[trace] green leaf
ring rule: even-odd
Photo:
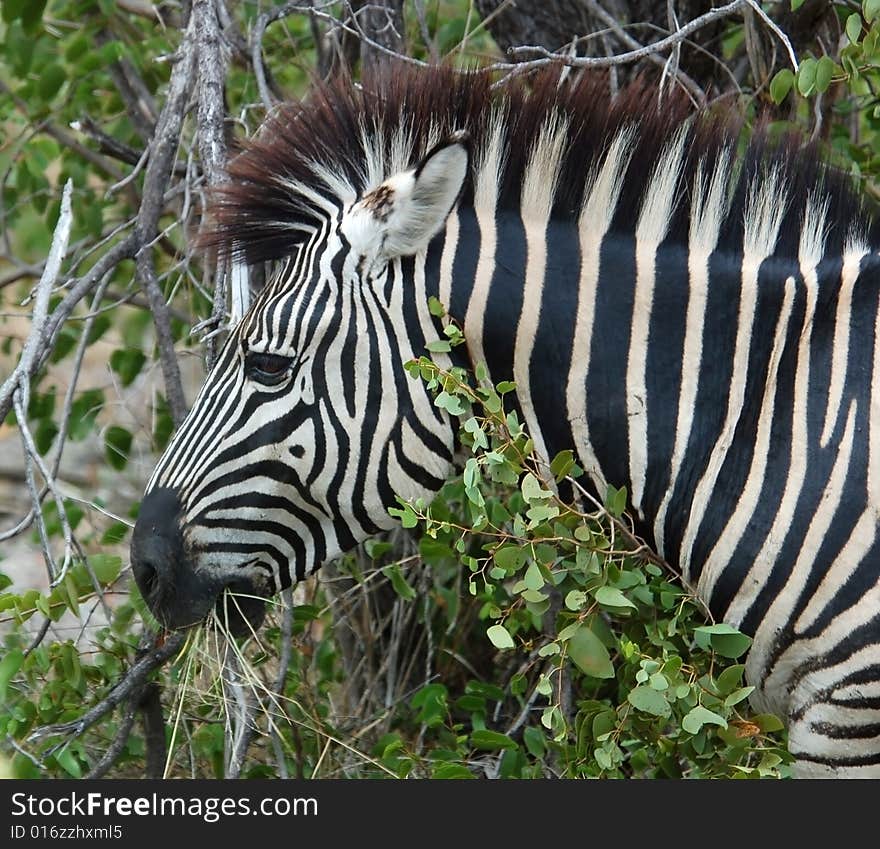
[[[30,0],[2,0],[2,17],[5,22],[9,24],[21,17],[27,6]]]
[[[72,575],[69,571],[65,576],[64,583],[64,588],[66,592],[69,607],[72,613],[78,617],[80,616],[79,601],[79,593]]]
[[[608,586],[601,586],[594,592],[594,596],[599,603],[606,606],[618,608],[627,607],[635,609],[636,605],[623,594],[619,589]]]
[[[784,730],[784,724],[775,714],[759,714],[751,718],[751,722],[758,726],[763,733],[770,733]]]
[[[459,398],[450,394],[445,391],[441,391],[437,396],[434,401],[435,406],[446,410],[450,415],[457,416],[461,415],[465,412],[465,408]]]
[[[82,440],[92,432],[97,415],[104,402],[104,396],[102,391],[98,389],[84,391],[71,405],[68,431],[71,439],[75,441]]]
[[[123,387],[129,387],[141,371],[146,361],[146,357],[142,351],[132,348],[114,350],[110,357],[110,367],[119,377]]]
[[[661,672],[652,673],[649,678],[648,685],[653,689],[662,692],[667,690],[669,686],[667,678]]]
[[[66,75],[62,66],[56,63],[48,63],[40,73],[36,86],[36,91],[42,100],[48,102],[54,97],[65,81]]]
[[[794,73],[788,68],[779,71],[773,78],[769,86],[770,96],[774,103],[779,104],[783,101],[790,91],[795,81]]]
[[[696,734],[707,724],[712,724],[723,728],[727,728],[727,721],[720,715],[711,711],[700,705],[698,705],[691,710],[683,717],[681,725],[684,730],[691,734]]]
[[[499,649],[511,649],[516,646],[508,630],[502,624],[496,624],[491,626],[487,630],[487,635],[494,646]]]
[[[493,558],[496,564],[507,572],[515,572],[524,564],[527,554],[520,546],[514,545],[506,545],[496,549],[493,553]]]
[[[115,470],[123,470],[127,464],[132,442],[132,434],[122,426],[113,425],[105,432],[105,455],[108,462]]]
[[[22,665],[24,658],[22,650],[16,648],[6,652],[0,664],[0,704],[5,703],[8,685],[13,676],[18,672]]]
[[[436,296],[430,296],[428,300],[428,306],[430,314],[436,317],[443,317],[446,313],[445,307],[443,305]]]
[[[706,650],[713,650],[721,656],[731,658],[738,658],[746,652],[751,645],[752,639],[730,626],[723,623],[713,625],[694,628],[695,640],[700,647]]]
[[[82,774],[82,770],[78,761],[69,748],[65,748],[55,754],[55,760],[68,774],[74,778],[80,778]]]
[[[639,711],[660,717],[668,717],[671,713],[670,705],[664,695],[660,692],[648,686],[641,685],[636,687],[629,692],[627,696],[627,701]]]
[[[48,418],[40,420],[34,434],[34,438],[37,449],[40,454],[46,454],[49,450],[58,432],[58,427],[53,420]]]
[[[557,482],[561,481],[575,466],[575,462],[572,450],[566,450],[557,454],[551,462],[550,468]]]
[[[528,509],[527,515],[530,520],[530,527],[533,527],[543,522],[547,522],[559,515],[559,508],[554,505],[542,502],[538,502]]]
[[[87,338],[87,345],[92,345],[102,337],[110,328],[113,323],[107,314],[103,313],[94,317]]]
[[[815,59],[809,58],[803,61],[800,65],[797,76],[797,87],[799,92],[804,96],[810,95],[814,90],[816,77],[817,63]]]
[[[523,578],[523,582],[528,589],[535,590],[540,590],[545,584],[544,578],[538,566],[534,563],[531,563],[527,569]]]
[[[443,340],[434,340],[429,342],[425,346],[426,350],[433,353],[446,353],[451,351],[452,347],[449,341]]]
[[[724,707],[732,707],[749,697],[756,687],[753,686],[746,686],[733,691],[724,699]]]
[[[721,695],[725,695],[738,688],[742,680],[744,674],[745,668],[743,664],[737,664],[724,669],[718,676],[716,680],[716,690]]]
[[[865,19],[869,24],[880,15],[880,0],[864,0],[862,5],[863,15]]]
[[[574,611],[580,610],[585,604],[587,596],[584,592],[577,590],[571,590],[566,596],[564,602],[567,609]]]
[[[845,27],[845,30],[847,37],[852,44],[856,44],[861,36],[862,30],[862,21],[861,16],[857,13],[852,13],[847,19]]]
[[[533,726],[527,726],[523,732],[523,741],[528,751],[533,757],[538,758],[543,757],[546,751],[545,736],[541,730]]]
[[[114,581],[120,574],[122,567],[122,558],[116,555],[105,554],[101,553],[88,556],[88,563],[96,578],[100,583],[105,585]]]
[[[467,767],[458,763],[443,762],[433,767],[432,774],[432,778],[437,779],[473,779],[475,777]]]
[[[523,496],[527,503],[535,501],[542,501],[552,497],[552,493],[544,489],[536,477],[531,472],[527,472],[522,479],[521,489]]]
[[[20,18],[26,32],[32,33],[35,32],[42,19],[45,8],[47,4],[47,0],[27,0],[21,14]]]
[[[518,747],[516,742],[512,738],[505,734],[485,729],[479,729],[472,732],[470,736],[471,743],[475,748],[493,751],[501,749],[515,749]]]
[[[416,596],[416,591],[406,580],[403,575],[398,564],[392,564],[382,568],[381,571],[389,579],[394,590],[400,597],[407,601],[413,600]]]
[[[604,679],[614,677],[615,673],[608,651],[605,646],[586,624],[580,623],[568,640],[567,647],[570,658],[583,673],[592,677]]]
[[[817,63],[815,82],[816,91],[820,93],[827,91],[832,79],[836,67],[834,62],[829,56],[823,56]]]
[[[611,515],[616,518],[621,516],[625,512],[628,496],[626,487],[622,487],[618,489],[609,484],[607,491],[605,500],[606,508]]]
[[[34,600],[34,605],[38,611],[48,618],[53,618],[48,599],[39,593]]]
[[[803,4],[806,0],[791,0],[791,11],[794,12],[798,10]]]

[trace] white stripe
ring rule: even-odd
[[[632,487],[631,498],[633,508],[643,517],[641,505],[646,479],[648,446],[647,374],[647,364],[650,322],[652,313],[657,249],[666,237],[674,210],[685,142],[687,135],[685,127],[681,127],[665,148],[650,178],[636,228],[636,275],[634,301],[626,379],[627,418],[629,438],[629,468]]]
[[[691,510],[685,530],[680,557],[680,564],[685,581],[690,581],[691,554],[697,534],[731,443],[743,407],[760,266],[774,249],[785,206],[778,173],[774,171],[762,177],[756,177],[750,187],[745,213],[744,251],[741,275],[740,296],[731,383],[725,420],[705,470],[695,490]]]
[[[765,384],[755,440],[755,447],[748,475],[742,491],[739,495],[736,508],[724,527],[706,561],[697,585],[698,596],[706,600],[710,599],[717,580],[730,565],[731,560],[748,528],[759,505],[759,499],[765,480],[774,414],[779,363],[785,347],[795,292],[795,282],[792,276],[785,281],[785,294],[776,330]]]
[[[880,645],[872,643],[860,649],[836,664],[812,670],[800,678],[789,698],[790,710],[794,712],[800,710],[814,702],[817,693],[830,689],[838,682],[844,681],[855,673],[858,673],[880,664]],[[815,661],[815,647],[809,646],[811,654],[803,657],[805,661]],[[877,600],[875,595],[873,600],[875,604]]]
[[[807,202],[801,229],[798,257],[806,295],[805,313],[799,339],[792,408],[792,430],[790,464],[784,495],[778,512],[785,515],[786,524],[791,520],[788,509],[794,509],[805,479],[808,453],[806,423],[802,412],[807,410],[810,379],[810,345],[818,293],[817,267],[823,256],[828,202],[813,196]],[[776,378],[769,373],[758,425],[757,442],[748,479],[735,510],[708,559],[698,585],[698,590],[705,599],[710,598],[718,578],[727,567],[755,514],[763,485],[770,448],[771,427],[773,422]],[[747,608],[741,605],[752,603],[760,585],[747,579],[745,591],[737,595],[737,603],[730,606],[738,620]],[[789,297],[789,286],[794,280],[786,281],[786,302]],[[777,534],[781,531],[777,517],[773,524]],[[772,568],[772,561],[764,564],[766,568]],[[779,367],[777,358],[773,368]],[[778,355],[774,346],[773,357]],[[783,334],[781,345],[786,342]]]
[[[876,376],[880,374],[880,310],[875,317],[873,351],[870,410],[869,415],[868,454],[866,459],[867,479],[867,508],[858,521],[845,545],[824,576],[818,588],[796,623],[796,630],[802,632],[808,629],[863,560],[875,543],[877,536],[877,525],[880,518],[880,476],[877,466],[880,461],[880,429],[877,425],[880,420],[880,389],[877,385]],[[856,618],[855,607],[863,606],[864,599],[845,613],[849,628],[855,627]],[[850,251],[848,256],[855,256],[857,252]],[[846,261],[843,275],[846,280]],[[837,340],[835,340],[835,355],[837,352]],[[877,585],[871,591],[876,595]],[[855,274],[859,268],[857,261]],[[841,358],[846,361],[846,354]]]
[[[586,408],[586,378],[589,371],[597,287],[599,275],[601,245],[611,225],[632,151],[633,132],[631,128],[624,128],[614,138],[602,163],[589,177],[585,190],[585,199],[578,222],[581,263],[578,291],[578,303],[570,369],[568,374],[566,392],[567,415],[580,461],[600,496],[604,496],[607,484],[590,442]]]
[[[702,162],[697,172],[693,190],[694,199],[691,211],[688,247],[688,301],[682,359],[683,366],[678,404],[674,447],[670,464],[670,479],[654,523],[655,539],[659,556],[664,557],[666,517],[670,499],[675,490],[692,429],[698,384],[697,378],[702,366],[702,346],[709,281],[709,260],[717,245],[721,226],[729,210],[730,151],[726,148],[719,156],[707,192],[704,187],[705,174]]]
[[[859,241],[851,240],[847,243],[844,253],[833,340],[832,363],[828,400],[820,442],[820,446],[824,448],[828,445],[839,415],[849,353],[849,343],[853,289],[859,274],[861,260],[868,252],[866,246]]]
[[[726,621],[736,623],[740,622],[757,597],[775,563],[794,516],[806,476],[808,463],[807,424],[804,413],[807,409],[810,383],[810,343],[818,295],[817,267],[824,251],[824,236],[827,207],[811,201],[807,204],[799,248],[799,260],[806,291],[804,326],[799,340],[792,405],[792,431],[790,447],[790,463],[785,485],[771,529],[742,586],[728,609]]]
[[[459,215],[457,204],[447,217],[444,236],[444,242],[440,261],[439,274],[438,297],[442,305],[448,310],[450,306],[453,268],[459,235]]]
[[[778,593],[756,629],[754,641],[746,661],[746,671],[750,681],[761,682],[762,698],[775,709],[789,707],[782,700],[787,698],[787,685],[791,670],[801,662],[806,648],[806,641],[796,641],[785,655],[778,660],[772,671],[766,670],[770,654],[775,646],[775,638],[782,625],[791,621],[792,612],[805,582],[814,568],[815,554],[825,537],[840,503],[851,462],[857,406],[853,400],[849,408],[844,436],[828,482],[808,529],[801,542],[797,560],[787,576],[786,583]],[[736,597],[724,620],[737,627],[758,592],[764,585],[784,540],[788,526],[777,528],[774,524],[774,530],[757,557],[744,585],[744,592]]]
[[[476,170],[474,193],[474,206],[480,237],[480,251],[473,286],[464,323],[464,331],[472,365],[485,363],[483,336],[485,313],[495,266],[496,242],[496,212],[499,186],[502,176],[504,150],[502,142],[504,129],[503,116],[499,113],[493,121],[491,132]]]
[[[554,198],[567,134],[567,123],[554,113],[550,116],[540,132],[524,174],[521,198],[521,213],[526,239],[527,255],[522,306],[515,341],[513,371],[517,397],[521,407],[529,435],[533,441],[536,456],[545,461],[549,460],[532,399],[530,380],[530,364],[540,317],[546,264],[546,232]]]

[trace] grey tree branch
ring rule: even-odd
[[[228,51],[224,49],[216,0],[195,0],[192,9],[192,20],[195,26],[198,51],[198,76],[197,139],[200,158],[208,190],[226,180],[225,166],[227,157],[225,133],[225,118],[226,112],[224,100],[225,81],[228,65]],[[226,259],[222,257],[215,268],[212,313],[207,329],[214,330],[222,325],[228,298],[228,269]],[[205,341],[207,368],[211,368],[216,357],[218,340],[216,335],[210,335]]]
[[[227,700],[226,733],[226,760],[224,776],[231,779],[239,778],[244,765],[246,754],[256,729],[254,719],[258,705],[251,688],[245,680],[236,652],[227,646],[226,655],[223,662],[222,673],[226,689],[231,693],[234,706],[234,716],[231,710],[230,700]]]
[[[26,480],[32,503],[31,515],[36,518],[41,548],[52,586],[62,578],[72,556],[72,536],[63,503],[54,486],[54,482],[37,451],[27,421],[31,376],[35,370],[39,351],[44,342],[50,296],[61,270],[61,265],[67,250],[72,224],[71,198],[72,194],[72,181],[68,180],[63,190],[59,218],[54,231],[50,249],[41,277],[37,285],[33,309],[31,330],[25,342],[20,359],[12,373],[0,389],[0,421],[5,418],[10,403],[15,407],[24,458]],[[51,489],[57,505],[65,543],[64,560],[59,574],[50,546],[41,509],[41,497],[37,490],[34,469],[35,463],[39,467],[47,486]]]
[[[628,52],[605,57],[580,57],[552,51],[540,46],[524,46],[512,49],[512,56],[527,53],[537,54],[540,58],[513,65],[500,63],[490,66],[493,70],[505,71],[515,74],[525,73],[552,63],[560,63],[573,68],[597,68],[628,64],[647,58],[665,65],[665,59],[657,55],[689,38],[694,32],[718,20],[735,14],[748,4],[748,0],[735,0],[723,6],[717,7],[685,24],[667,37],[647,45],[641,45],[624,31],[615,18],[610,14],[595,0],[583,0],[591,12],[614,31],[616,36],[632,48]],[[677,76],[700,103],[705,103],[705,95],[697,84],[679,70]]]
[[[166,100],[159,117],[153,141],[153,150],[145,172],[142,200],[134,231],[137,242],[136,272],[153,314],[161,365],[169,408],[176,426],[182,422],[187,410],[171,329],[168,307],[157,278],[152,244],[159,234],[159,219],[164,206],[164,196],[176,157],[180,136],[195,73],[197,53],[196,19],[193,15],[184,36],[170,79]]]

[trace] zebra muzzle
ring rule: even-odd
[[[213,562],[211,555],[194,551],[185,544],[180,524],[181,508],[177,493],[168,487],[151,490],[144,498],[131,541],[131,566],[136,583],[148,607],[160,623],[170,629],[181,629],[201,624],[214,612],[216,625],[235,636],[244,636],[260,627],[265,616],[266,600],[276,591],[270,571],[256,559],[243,563]]]

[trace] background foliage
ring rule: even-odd
[[[302,95],[312,74],[383,59],[375,43],[422,60],[444,58],[462,65],[507,62],[497,46],[532,46],[507,58],[530,61],[557,49],[573,60],[621,53],[660,39],[709,8],[707,3],[679,3],[680,21],[670,21],[666,2],[628,4],[548,3],[530,17],[501,3],[449,0],[385,3],[401,31],[366,26],[375,10],[360,3],[290,4],[275,18],[259,3],[3,0],[0,24],[0,374],[12,374],[28,334],[35,282],[43,271],[65,182],[72,181],[72,230],[63,270],[49,301],[49,316],[62,314],[74,285],[96,271],[92,286],[65,312],[27,384],[26,429],[8,406],[0,432],[0,520],[0,768],[17,776],[385,776],[471,777],[786,776],[788,759],[778,718],[750,713],[742,663],[749,638],[711,620],[665,565],[638,546],[623,513],[627,493],[612,489],[586,513],[552,494],[577,492],[579,470],[568,452],[543,465],[504,399],[511,385],[487,386],[483,374],[443,373],[427,356],[410,366],[413,379],[429,381],[438,403],[462,421],[462,471],[432,504],[399,504],[400,532],[370,542],[297,590],[295,607],[279,598],[262,633],[236,643],[211,628],[194,629],[148,688],[139,688],[81,733],[37,733],[37,729],[77,720],[155,647],[152,623],[130,580],[126,546],[145,478],[172,433],[176,413],[162,351],[171,349],[191,400],[222,326],[225,298],[215,296],[215,275],[190,252],[211,170],[198,143],[204,80],[190,87],[168,181],[160,186],[156,223],[143,242],[153,255],[155,288],[133,252],[103,268],[100,263],[143,225],[145,203],[155,194],[150,168],[160,149],[163,110],[189,15],[215,9],[221,40],[225,144],[257,127],[267,107],[253,53],[261,43],[266,89],[275,97]],[[636,72],[671,76],[712,109],[742,108],[753,118],[769,110],[780,130],[797,126],[874,197],[879,169],[880,2],[795,2],[762,7],[790,38],[796,70],[784,43],[748,3],[637,65],[617,65],[608,78],[611,90]],[[461,341],[456,324],[448,323],[449,345]],[[156,291],[169,310],[157,318]]]

